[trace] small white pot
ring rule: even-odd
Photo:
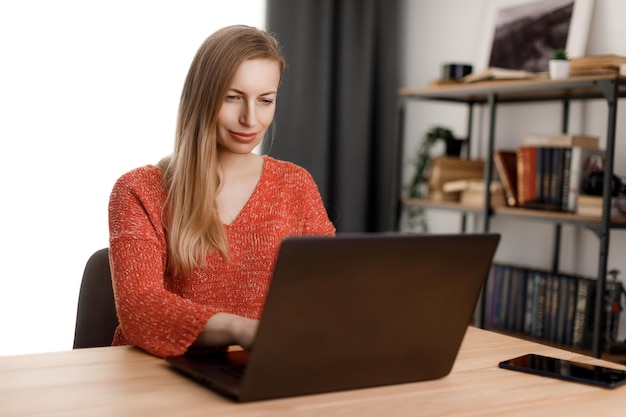
[[[560,60],[551,59],[549,62],[549,74],[551,79],[561,79],[569,77],[570,62],[566,60]]]

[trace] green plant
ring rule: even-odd
[[[450,129],[440,126],[435,126],[427,131],[419,145],[415,157],[412,161],[414,168],[413,176],[407,188],[409,198],[422,198],[426,196],[427,188],[426,187],[431,160],[431,149],[439,140],[448,141],[456,138]],[[427,232],[428,230],[424,209],[418,206],[409,206],[408,213],[408,223],[411,230],[417,232]]]
[[[558,60],[568,60],[568,55],[565,49],[557,49],[554,51],[553,58],[553,59]]]

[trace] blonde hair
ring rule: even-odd
[[[175,275],[187,275],[194,269],[204,265],[208,254],[217,251],[228,258],[228,243],[225,231],[218,214],[216,198],[220,183],[217,159],[216,119],[230,87],[236,71],[242,62],[250,59],[263,58],[274,60],[279,64],[281,78],[285,67],[285,62],[276,39],[264,31],[252,27],[237,25],[223,28],[209,36],[198,50],[191,64],[181,95],[178,112],[174,151],[170,156],[163,159],[158,164],[164,172],[164,185],[169,192],[164,215],[168,247],[168,271]]]

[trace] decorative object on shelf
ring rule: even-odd
[[[442,69],[441,80],[448,80],[461,81],[464,77],[472,72],[472,65],[464,64],[453,63],[443,64]]]
[[[583,56],[585,52],[594,3],[592,0],[491,0],[486,10],[484,42],[482,47],[480,63],[485,67],[494,67],[528,71],[538,73],[548,71],[548,61],[552,56],[554,49],[561,48],[567,50],[571,56]]]
[[[409,198],[425,198],[428,193],[428,176],[431,164],[432,158],[431,154],[434,146],[444,140],[446,147],[446,153],[448,153],[448,144],[457,148],[460,154],[460,147],[457,146],[457,140],[451,130],[442,126],[435,126],[426,132],[419,146],[415,157],[412,162],[414,169],[413,176],[407,188]],[[423,207],[410,206],[407,212],[409,229],[414,232],[428,232],[428,225]]]
[[[549,60],[549,75],[551,79],[558,79],[569,78],[570,64],[567,53],[563,48],[555,50],[553,58]]]

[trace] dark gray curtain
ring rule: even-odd
[[[396,95],[399,79],[399,42],[400,0],[267,0],[267,30],[276,35],[282,45],[288,65],[279,94],[275,125],[275,140],[266,142],[264,152],[276,158],[291,161],[304,167],[311,172],[319,187],[331,219],[339,232],[372,232],[392,230],[397,191],[396,155],[397,151]]]

